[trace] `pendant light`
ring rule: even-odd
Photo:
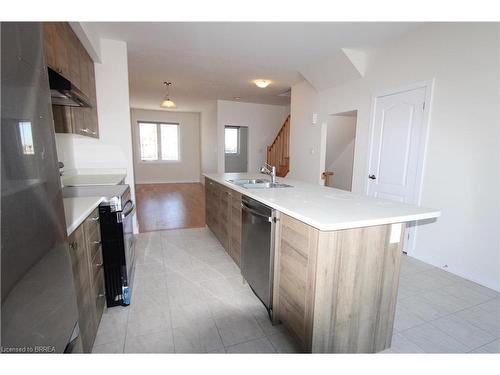
[[[170,99],[169,87],[173,84],[170,82],[164,82],[163,84],[165,85],[167,89],[167,93],[160,105],[160,107],[165,108],[176,108],[176,104]]]
[[[266,88],[270,83],[271,85],[271,81],[266,79],[257,79],[253,81],[256,86],[260,88]]]

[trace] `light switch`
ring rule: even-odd
[[[317,113],[313,113],[312,116],[312,124],[315,125],[317,124],[318,119],[318,115]]]

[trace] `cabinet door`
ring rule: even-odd
[[[56,23],[52,22],[44,22],[43,25],[44,47],[45,56],[46,64],[54,70],[58,71],[56,50],[57,46],[57,32]]]
[[[74,127],[77,122],[75,120],[75,111],[70,107],[66,106],[52,105],[52,110],[54,123],[55,133],[75,133]]]
[[[64,25],[65,35],[64,33],[65,40],[65,44],[68,62],[68,75],[66,78],[70,80],[76,87],[80,89],[81,85],[80,63],[81,63],[79,47],[81,44],[79,40],[74,33],[69,24],[65,23]]]
[[[211,191],[211,201],[213,202],[211,208],[212,214],[211,212],[212,218],[213,227],[212,229],[215,235],[219,240],[220,242],[220,224],[219,211],[220,201],[219,203],[220,195],[220,190],[217,183],[213,182],[213,185]]]
[[[93,288],[94,292],[94,297],[96,313],[96,319],[97,327],[99,326],[105,306],[106,301],[105,294],[104,270],[100,269],[95,280]]]
[[[94,313],[96,318],[96,328],[98,327],[104,307],[105,298],[104,291],[103,262],[100,229],[98,209],[96,208],[87,218],[84,223],[85,234],[89,263],[90,283],[92,287],[91,292],[92,301],[94,309]]]
[[[97,116],[97,107],[95,91],[94,63],[86,53],[83,55],[84,59],[81,63],[84,67],[86,74],[85,78],[87,82],[88,95],[90,107],[72,107],[73,129],[73,133],[95,138],[99,138],[99,132]]]
[[[81,225],[69,236],[69,246],[72,265],[74,286],[76,295],[79,317],[78,321],[82,340],[83,350],[88,353],[91,352],[95,336],[96,329],[95,314],[95,309],[93,299],[91,295],[91,285],[88,265],[89,261],[83,226]]]
[[[88,97],[90,97],[91,93],[90,70],[88,64],[92,61],[88,54],[83,45],[79,44],[78,48],[80,64],[79,66],[80,70],[81,84],[80,90]]]
[[[284,323],[301,341],[304,349],[311,350],[314,296],[317,248],[319,231],[308,225],[286,215],[281,214],[277,229],[278,237],[275,252],[275,259],[273,305],[274,318]]]
[[[231,190],[220,185],[219,223],[220,241],[225,250],[230,254],[230,239],[231,217]]]
[[[83,135],[87,135],[88,131],[87,130],[88,128],[86,124],[86,114],[87,108],[79,107],[71,107],[72,132],[75,134]]]
[[[68,32],[67,27],[68,27],[67,23],[61,22],[56,22],[56,46],[55,50],[56,58],[56,63],[58,68],[58,72],[65,77],[69,79],[70,75],[69,68],[69,61],[67,41],[67,36]]]
[[[95,74],[94,63],[87,54],[87,66],[89,78],[89,94],[90,104],[92,106],[88,109],[86,123],[88,128],[90,132],[89,136],[96,138],[99,138],[99,128],[98,123],[97,104],[96,91],[95,78]]]
[[[65,77],[68,78],[70,74],[68,69],[69,65],[68,61],[67,42],[67,24],[59,22],[48,22],[43,24],[44,38],[44,45],[46,60],[46,64],[54,70]]]
[[[213,182],[205,177],[205,182],[204,186],[205,190],[205,218],[207,226],[213,231],[214,231],[213,219],[212,220],[213,212],[213,203],[211,198],[212,196]]]
[[[230,255],[238,266],[240,266],[241,248],[241,223],[242,219],[241,214],[241,194],[233,190],[231,197],[231,217],[230,240]]]

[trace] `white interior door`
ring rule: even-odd
[[[378,97],[375,100],[373,119],[373,128],[370,153],[367,193],[375,197],[397,201],[403,203],[418,204],[419,188],[424,156],[423,147],[425,140],[424,117],[426,93],[426,87],[423,87]],[[411,239],[407,237],[404,248],[407,252],[412,246]],[[408,233],[411,238],[414,229],[408,229]]]

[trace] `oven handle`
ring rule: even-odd
[[[124,219],[128,216],[134,211],[135,207],[135,206],[132,200],[128,200],[125,204],[122,210],[122,219]]]

